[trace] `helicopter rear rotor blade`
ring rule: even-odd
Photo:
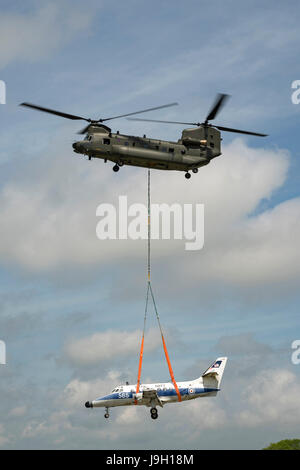
[[[213,126],[220,130],[230,132],[243,134],[250,135],[265,137],[269,135],[266,134],[258,133],[255,132],[242,130],[231,128],[220,126]]]
[[[229,97],[231,95],[225,94],[223,94],[219,93],[213,106],[210,111],[205,120],[205,124],[206,123],[211,120],[215,119],[216,115],[220,112],[221,108],[222,108]]]
[[[184,125],[190,125],[197,126],[201,124],[199,123],[194,123],[180,122],[174,121],[156,120],[149,119],[135,118],[128,118],[127,120],[133,121],[148,122],[165,123],[177,124]]]

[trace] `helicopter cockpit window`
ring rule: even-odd
[[[91,141],[92,139],[92,135],[90,135],[88,134],[86,138],[86,140]]]
[[[103,138],[103,144],[109,145],[110,143],[110,139],[105,138],[104,140]]]

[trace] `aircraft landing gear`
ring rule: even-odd
[[[198,173],[198,168],[193,168],[192,171],[194,174]]]
[[[110,415],[109,416],[109,411],[107,407],[106,410],[106,411],[104,415],[105,418],[108,419]]]
[[[150,409],[151,418],[153,419],[157,419],[158,417],[158,412],[156,408],[154,407]]]
[[[191,174],[187,172],[185,174],[185,178],[189,179],[190,177],[191,179]]]
[[[116,172],[120,171],[118,170],[120,169],[118,164],[115,164],[113,167],[113,171]]]

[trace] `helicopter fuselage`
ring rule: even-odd
[[[174,170],[187,172],[191,170],[196,172],[198,168],[206,165],[214,158],[221,155],[220,143],[221,141],[220,133],[217,129],[210,127],[205,129],[201,127],[190,129],[185,129],[182,133],[182,137],[177,142],[167,141],[142,137],[123,135],[118,132],[113,134],[107,126],[98,126],[89,126],[89,130],[84,140],[74,143],[73,148],[76,153],[84,154],[90,158],[98,158],[113,162],[118,166],[128,165],[165,170]]]

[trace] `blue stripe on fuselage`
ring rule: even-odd
[[[216,388],[205,388],[201,387],[201,388],[180,388],[179,391],[181,396],[189,395],[191,396],[206,393],[220,391]],[[121,392],[113,393],[103,397],[98,398],[94,401],[108,400],[129,399],[133,399],[135,392],[130,391],[128,392]],[[159,398],[164,397],[170,397],[178,395],[175,389],[166,389],[168,390],[157,389],[156,392]],[[190,394],[189,392],[191,389],[194,391]]]

